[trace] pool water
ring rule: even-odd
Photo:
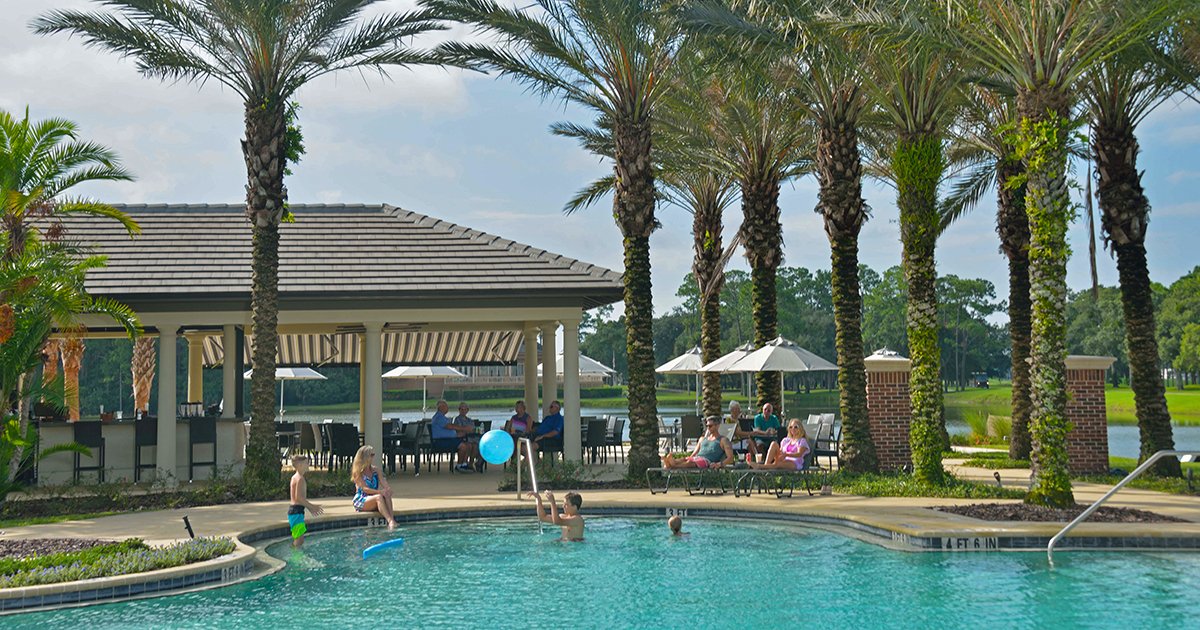
[[[1200,613],[1200,553],[1062,552],[1050,571],[1043,553],[910,553],[894,551],[832,533],[785,524],[724,520],[686,519],[687,538],[671,538],[663,519],[595,517],[588,519],[585,543],[562,543],[550,526],[542,535],[532,518],[446,522],[403,526],[394,534],[406,538],[403,547],[362,561],[363,548],[394,537],[381,529],[355,530],[310,536],[302,552],[295,552],[285,543],[271,546],[269,552],[287,561],[287,569],[254,582],[176,596],[0,618],[1,627],[166,628],[303,628],[316,627],[477,628],[569,626],[597,628],[779,628],[813,624],[829,628],[1022,627],[1188,627]]]

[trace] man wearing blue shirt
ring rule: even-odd
[[[532,447],[535,452],[543,449],[562,450],[564,423],[564,418],[561,412],[561,404],[556,400],[551,402],[549,409],[550,415],[546,416],[536,427],[532,441]]]

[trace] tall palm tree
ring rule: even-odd
[[[952,51],[1017,88],[1018,123],[1015,143],[1026,168],[1026,208],[1031,232],[1030,263],[1032,315],[1031,372],[1033,411],[1031,420],[1033,481],[1027,502],[1059,507],[1073,504],[1065,440],[1068,427],[1065,415],[1067,401],[1065,359],[1066,260],[1070,257],[1065,235],[1073,214],[1066,179],[1073,87],[1097,63],[1150,33],[1156,32],[1178,0],[1150,0],[1114,3],[1097,0],[946,0],[949,22],[936,29],[936,37]]]
[[[245,136],[240,143],[247,170],[246,211],[253,235],[251,298],[254,372],[251,381],[251,433],[247,451],[246,477],[262,483],[276,483],[280,473],[274,427],[274,375],[277,350],[279,227],[286,211],[287,114],[289,101],[300,87],[323,75],[347,69],[372,69],[384,73],[387,67],[443,63],[442,57],[404,44],[412,38],[441,28],[431,12],[387,13],[364,19],[362,14],[380,0],[94,0],[106,10],[93,12],[62,10],[46,14],[33,22],[34,29],[41,34],[64,33],[81,35],[86,44],[135,59],[141,74],[166,81],[217,81],[243,98]]]
[[[817,213],[821,214],[831,247],[831,285],[835,319],[839,393],[839,410],[843,427],[840,466],[851,472],[877,471],[879,465],[867,415],[866,384],[862,331],[862,304],[858,258],[858,237],[869,212],[862,195],[862,158],[859,145],[860,123],[869,103],[860,78],[859,59],[844,37],[830,28],[830,23],[849,16],[848,6],[814,0],[776,0],[769,3],[746,0],[734,0],[726,5],[712,0],[702,0],[687,10],[688,23],[704,32],[737,38],[743,45],[767,58],[790,64],[794,81],[795,107],[812,121],[816,128],[816,145],[812,160],[819,184]],[[828,11],[839,11],[841,16],[829,16]]]
[[[1116,254],[1125,324],[1126,342],[1141,443],[1140,456],[1142,460],[1161,450],[1174,448],[1172,428],[1161,374],[1151,285],[1147,266],[1145,242],[1151,207],[1144,193],[1137,164],[1139,146],[1134,130],[1159,105],[1197,81],[1197,68],[1182,56],[1178,34],[1168,31],[1097,65],[1084,81],[1083,96],[1092,118],[1091,147],[1098,176],[1097,188],[1104,238]],[[1181,476],[1181,466],[1176,458],[1162,458],[1154,468],[1159,475]]]
[[[996,230],[1001,242],[1000,248],[1008,261],[1009,289],[1008,307],[1012,390],[1011,397],[1012,428],[1009,444],[1009,455],[1011,459],[1028,460],[1031,450],[1029,423],[1031,408],[1029,369],[1031,308],[1029,289],[1029,226],[1024,204],[1025,191],[1022,163],[1009,139],[1008,131],[1016,122],[1015,99],[1003,88],[999,91],[978,85],[969,91],[966,106],[959,124],[956,145],[951,151],[951,161],[971,162],[968,172],[960,179],[945,201],[943,229],[978,202],[994,185],[997,197]]]
[[[78,214],[105,217],[117,221],[132,235],[140,232],[139,226],[126,215],[111,206],[90,198],[67,196],[71,188],[87,182],[131,181],[133,176],[121,167],[118,158],[112,150],[93,142],[80,140],[78,126],[72,121],[56,118],[33,122],[27,109],[22,119],[0,109],[0,225],[7,237],[0,256],[11,262],[22,254],[30,240],[40,235],[52,241],[63,238],[62,216]]]
[[[498,39],[496,44],[457,42],[445,43],[440,49],[457,60],[512,77],[543,96],[555,96],[583,107],[612,122],[615,192],[612,213],[623,237],[626,338],[629,373],[628,395],[631,423],[630,473],[638,474],[657,463],[657,406],[652,339],[652,306],[649,237],[658,224],[655,214],[656,197],[652,147],[654,109],[670,80],[671,64],[680,39],[676,26],[667,13],[669,2],[650,0],[536,0],[524,9],[511,9],[490,0],[422,0],[421,4],[447,18],[473,25],[479,33]]]
[[[942,218],[938,195],[948,167],[944,148],[948,131],[962,104],[963,70],[950,52],[939,46],[920,46],[894,36],[905,33],[908,21],[923,23],[931,7],[925,1],[902,0],[879,4],[856,16],[849,26],[863,29],[862,40],[866,68],[865,83],[880,111],[889,146],[880,148],[884,156],[883,173],[896,187],[907,294],[906,323],[912,370],[910,380],[911,421],[910,440],[915,479],[939,485],[946,480],[940,457],[945,447],[935,256],[936,243],[941,231]]]

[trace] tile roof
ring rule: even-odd
[[[611,270],[390,205],[292,204],[296,222],[281,225],[279,286],[281,303],[291,298],[351,300],[377,298],[409,299],[435,296],[449,299],[554,296],[587,308],[621,299],[621,276]],[[108,257],[108,266],[89,275],[87,286],[92,293],[124,300],[136,308],[140,298],[192,303],[218,297],[248,303],[251,283],[251,231],[241,204],[194,204],[148,205],[115,205],[139,223],[143,233],[132,239],[112,220],[76,216],[65,220],[69,238],[89,244]]]

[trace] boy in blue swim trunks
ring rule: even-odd
[[[290,505],[288,511],[288,521],[293,539],[293,547],[300,547],[303,543],[303,537],[307,530],[304,513],[306,507],[316,515],[324,514],[324,509],[308,500],[305,476],[309,469],[309,458],[303,454],[293,457],[293,465],[295,472],[290,481]]]

